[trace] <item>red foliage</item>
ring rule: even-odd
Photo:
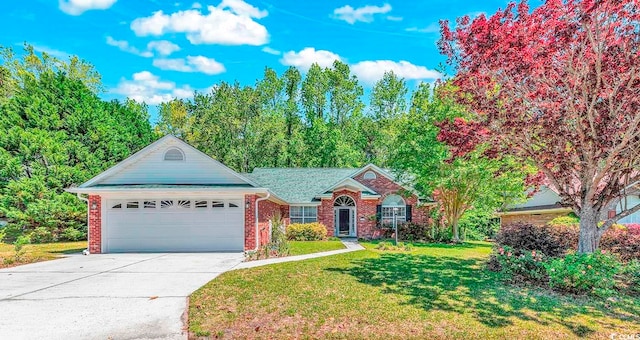
[[[632,170],[640,167],[640,115],[637,110],[640,105],[640,37],[640,2],[617,0],[549,0],[532,11],[526,1],[511,4],[488,18],[482,15],[472,20],[468,17],[458,18],[456,29],[450,29],[446,21],[441,22],[442,34],[439,46],[457,72],[452,81],[457,90],[456,99],[473,113],[471,121],[444,122],[439,138],[452,146],[455,155],[463,155],[482,142],[491,143],[495,149],[535,163],[566,202],[571,204],[576,212],[603,209],[626,185],[640,179],[640,174]],[[595,227],[599,213],[589,213]],[[612,220],[606,223],[605,228],[612,224]]]

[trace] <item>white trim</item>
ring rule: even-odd
[[[361,183],[350,177],[346,177],[326,189],[321,191],[321,194],[315,197],[332,197],[334,193],[328,194],[324,193],[330,191],[335,191],[343,188],[350,191],[354,192],[363,191],[368,191],[372,193],[377,194],[377,192]],[[349,185],[358,189],[355,190],[350,190]]]
[[[357,237],[357,206],[333,206],[334,220],[334,236],[341,237],[339,236],[346,237]],[[349,210],[349,219],[351,223],[349,230],[349,234],[345,236],[340,234],[339,227],[339,211],[344,209],[345,210]]]
[[[285,203],[286,205],[291,206],[321,206],[322,204],[322,202],[311,202],[305,203],[307,202],[298,202],[294,203]]]
[[[369,163],[362,168],[356,171],[356,172],[349,176],[350,177],[352,178],[368,170],[373,170],[378,173],[397,184],[403,187],[405,187],[404,186],[397,182],[392,175],[387,172],[381,168],[371,163]]]
[[[189,148],[202,155],[203,155],[212,162],[221,167],[227,172],[244,182],[258,188],[256,183],[239,174],[222,163],[214,159],[192,146],[178,138],[172,135],[166,135],[149,145],[108,169],[80,185],[78,188],[88,188],[102,180],[117,173],[124,168],[132,165],[148,154],[159,148],[163,145],[177,143]]]

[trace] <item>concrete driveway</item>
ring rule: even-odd
[[[190,254],[133,254],[73,255],[66,258],[0,270],[0,339],[185,339],[183,318],[186,306],[186,297],[213,278],[239,264],[243,258],[242,253],[194,253]]]

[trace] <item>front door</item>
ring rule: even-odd
[[[336,232],[337,236],[354,236],[354,209],[350,208],[336,208],[334,212],[335,214],[335,220]]]

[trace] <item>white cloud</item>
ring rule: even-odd
[[[398,76],[405,79],[410,80],[439,79],[442,75],[438,72],[427,68],[423,66],[415,65],[407,61],[399,61],[399,62],[388,60],[374,60],[372,61],[362,61],[352,65],[351,66],[353,73],[357,75],[358,79],[366,83],[372,84],[381,79],[385,72],[392,71]]]
[[[141,50],[129,44],[129,42],[124,40],[117,40],[110,36],[107,36],[106,41],[107,44],[118,48],[122,51],[143,57],[148,58],[152,57],[156,54],[163,56],[167,56],[175,52],[181,50],[179,46],[166,40],[154,41],[148,42],[146,50]]]
[[[166,14],[161,11],[154,12],[151,16],[135,19],[130,26],[137,36],[158,36],[168,33],[185,33],[188,40],[193,44],[251,45],[263,45],[269,42],[268,32],[265,27],[253,20],[266,17],[269,13],[265,10],[261,10],[240,0],[223,0],[218,6],[207,6],[209,14],[204,14],[198,9],[192,9]]]
[[[140,102],[144,102],[150,105],[155,105],[169,101],[175,98],[188,98],[192,96],[194,91],[190,86],[184,85],[179,87],[173,82],[162,80],[157,76],[148,71],[144,71],[133,74],[132,79],[121,79],[119,85],[111,92],[119,94]]]
[[[401,21],[405,18],[398,16],[387,16],[386,19],[390,21]]]
[[[187,58],[163,59],[156,59],[153,61],[153,65],[163,70],[169,70],[183,72],[198,72],[210,75],[219,74],[226,71],[225,66],[212,58],[208,58],[203,56],[187,56]]]
[[[196,9],[201,9],[202,7],[202,5],[200,3],[196,2],[194,3],[193,3],[191,8]]]
[[[69,58],[72,54],[67,52],[52,48],[43,45],[31,44],[31,45],[34,49],[36,51],[43,53],[43,52],[49,55],[60,59],[64,59]]]
[[[354,8],[350,5],[346,5],[342,7],[334,9],[333,16],[335,19],[342,20],[350,24],[354,24],[354,23],[359,21],[368,23],[374,21],[374,15],[379,14],[384,14],[389,12],[393,9],[387,2],[382,6],[368,5],[358,8]]]
[[[263,47],[262,50],[263,52],[274,55],[280,55],[281,53],[281,51],[274,49],[270,47],[266,46],[267,47]]]
[[[165,40],[161,40],[157,41],[152,41],[147,44],[147,51],[155,51],[159,54],[163,56],[167,56],[175,52],[180,50],[179,46],[169,41]]]
[[[102,10],[110,8],[117,0],[59,0],[59,8],[64,12],[71,15],[79,15],[89,10]]]
[[[438,23],[432,23],[427,26],[422,28],[416,27],[410,27],[405,29],[405,31],[409,32],[428,33],[439,33],[440,31],[440,27]]]
[[[332,52],[325,50],[315,50],[315,48],[307,47],[298,52],[293,51],[285,52],[280,61],[283,65],[296,67],[306,72],[310,68],[313,63],[317,63],[321,67],[330,67],[335,60],[343,60],[340,56]]]
[[[106,42],[108,45],[118,47],[122,51],[140,56],[149,58],[153,56],[153,53],[149,51],[142,51],[133,46],[130,45],[127,41],[123,40],[117,40],[110,36],[106,36]]]

